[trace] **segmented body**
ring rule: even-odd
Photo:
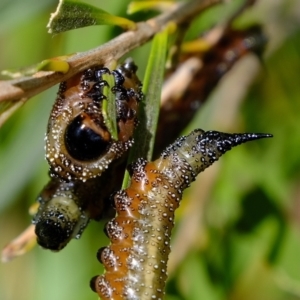
[[[159,159],[153,162],[148,162],[143,159],[138,160],[131,168],[132,178],[131,184],[128,188],[117,193],[114,198],[117,214],[115,218],[107,224],[106,230],[112,245],[99,250],[98,258],[104,265],[106,271],[104,275],[93,278],[91,282],[92,289],[97,292],[102,299],[125,299],[129,300],[148,299],[163,299],[165,282],[167,277],[167,263],[170,250],[170,243],[171,231],[174,225],[174,213],[180,202],[184,189],[188,187],[198,174],[217,160],[223,154],[234,146],[252,140],[271,136],[263,134],[228,134],[212,131],[205,132],[200,129],[194,131],[189,135],[178,139],[164,151]]]
[[[115,70],[111,71],[107,68],[99,67],[92,68],[76,75],[60,85],[58,95],[50,116],[46,138],[46,157],[50,165],[50,175],[53,177],[58,177],[64,180],[79,180],[84,181],[88,179],[100,176],[113,160],[118,159],[132,144],[132,134],[137,122],[136,116],[138,104],[142,97],[141,84],[136,75],[137,68],[132,60],[128,60]],[[113,140],[110,133],[107,128],[103,114],[103,101],[105,97],[102,89],[108,85],[107,81],[103,80],[103,74],[110,74],[114,77],[115,85],[110,87],[115,96],[116,110],[117,114],[118,140]]]
[[[141,84],[136,74],[137,68],[131,59],[127,60],[115,70],[111,71],[107,68],[99,67],[92,68],[76,75],[60,85],[59,92],[50,116],[46,138],[46,157],[50,165],[50,174],[52,178],[48,184],[42,191],[37,200],[40,204],[38,211],[33,220],[38,243],[44,248],[56,251],[60,250],[69,242],[72,237],[79,237],[90,219],[99,219],[104,214],[109,217],[111,211],[108,199],[116,184],[119,185],[122,179],[122,173],[116,175],[115,166],[111,165],[104,176],[100,176],[108,167],[112,163],[124,153],[132,143],[132,137],[134,129],[137,124],[137,113],[138,105],[142,97]],[[103,114],[103,102],[106,98],[103,92],[103,88],[109,85],[103,78],[104,73],[113,76],[114,86],[110,87],[115,97],[116,115],[118,134],[118,140],[113,139],[106,125],[106,121]]]

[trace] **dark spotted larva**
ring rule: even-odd
[[[46,137],[46,157],[50,165],[50,175],[55,178],[55,176],[68,181],[75,180],[79,180],[83,181],[100,175],[108,166],[111,162],[122,155],[132,145],[132,136],[134,128],[137,122],[136,117],[138,102],[142,99],[141,84],[136,75],[137,66],[129,59],[115,70],[111,71],[106,68],[100,67],[92,68],[76,75],[60,85],[58,95],[50,116]],[[118,139],[114,141],[106,126],[102,111],[102,106],[104,97],[103,92],[103,88],[108,85],[107,81],[103,80],[103,74],[109,74],[113,75],[115,83],[111,90],[115,95],[117,119]]]
[[[115,164],[112,164],[106,172],[105,176],[99,176],[83,182],[79,180],[68,182],[62,181],[57,178],[51,178],[50,182],[46,185],[38,197],[39,207],[37,214],[34,217],[33,222],[35,225],[35,232],[38,244],[44,248],[54,251],[62,250],[72,238],[79,238],[81,234],[87,225],[90,219],[98,220],[102,218],[111,218],[114,214],[113,208],[111,207],[110,194],[116,189],[115,185],[119,186],[123,176],[123,173],[116,173]]]
[[[104,265],[106,271],[104,275],[92,278],[91,287],[103,299],[125,299],[129,300],[154,299],[163,299],[165,282],[167,277],[167,263],[170,250],[170,241],[171,233],[174,223],[174,213],[179,204],[182,197],[183,190],[189,186],[199,173],[212,164],[223,154],[235,146],[248,141],[272,136],[268,134],[255,134],[251,133],[239,134],[227,134],[214,131],[205,132],[200,129],[194,131],[189,135],[178,139],[162,153],[161,157],[153,162],[148,162],[141,158],[131,166],[132,179],[131,184],[128,188],[117,193],[114,198],[117,216],[107,224],[106,230],[111,241],[111,245],[99,250],[98,258]]]

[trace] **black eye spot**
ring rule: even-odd
[[[83,124],[84,117],[81,115],[79,115],[70,123],[66,129],[65,136],[65,142],[66,148],[69,154],[74,158],[78,160],[85,161],[92,160],[98,158],[101,154],[105,153],[109,144],[107,141],[103,140],[103,138],[92,129],[88,127]]]

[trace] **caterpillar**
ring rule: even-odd
[[[76,75],[67,81],[60,84],[58,95],[49,119],[46,137],[46,157],[50,165],[50,174],[52,178],[42,191],[38,197],[39,209],[33,220],[38,244],[44,248],[55,251],[62,250],[72,237],[79,238],[91,218],[98,220],[104,215],[110,216],[110,210],[108,198],[112,191],[115,183],[121,182],[121,177],[112,174],[115,170],[115,166],[111,166],[105,177],[100,176],[114,160],[122,155],[132,143],[133,131],[137,123],[136,115],[139,102],[142,98],[141,83],[136,75],[137,67],[131,59],[127,60],[115,70],[111,71],[107,68],[99,67],[92,68]],[[115,96],[116,114],[118,129],[118,141],[113,140],[106,126],[102,111],[102,105],[105,98],[102,88],[109,84],[102,78],[105,73],[113,76],[115,84],[111,89]]]
[[[40,205],[39,210],[33,220],[38,243],[45,248],[57,251],[65,247],[72,237],[79,237],[90,219],[99,219],[103,216],[111,215],[107,206],[109,195],[114,189],[112,183],[104,179],[97,180],[92,177],[98,177],[112,160],[122,154],[131,142],[132,132],[136,124],[136,112],[138,103],[142,97],[141,84],[136,75],[137,67],[130,59],[113,71],[100,67],[89,69],[60,84],[58,96],[50,116],[46,138],[46,156],[51,167],[49,172],[53,178],[38,198]],[[248,51],[261,51],[263,43],[263,36],[259,27],[242,31],[234,31],[229,28],[216,47],[208,53],[204,59],[205,70],[217,70],[221,64],[228,65],[228,70],[238,58]],[[112,88],[116,96],[116,102],[119,137],[118,141],[112,141],[103,121],[101,106],[102,101],[105,97],[102,88],[108,84],[101,77],[106,73],[114,75],[115,84]],[[159,126],[165,125],[169,117],[164,111],[163,106]],[[116,175],[108,174],[104,175],[110,177],[117,188],[122,180],[115,180]],[[235,53],[235,57],[228,61],[228,51]],[[166,142],[164,137],[163,143],[158,143],[156,149],[161,148]],[[180,107],[190,100],[188,96],[184,103],[180,102]],[[233,46],[241,50],[232,50]],[[177,126],[168,126],[168,128],[177,128]],[[202,72],[195,77],[201,77]],[[86,185],[79,183],[86,181]],[[49,192],[51,196],[45,197]],[[56,180],[56,177],[63,180]]]
[[[61,83],[59,89],[56,101],[51,112],[48,124],[46,136],[46,158],[50,166],[50,177],[58,177],[66,181],[79,180],[83,181],[100,176],[112,161],[120,157],[132,144],[132,139],[133,131],[137,123],[136,117],[138,104],[142,98],[141,83],[136,75],[137,67],[131,59],[128,59],[115,70],[111,71],[107,68],[101,67],[95,67],[84,71]],[[103,114],[103,100],[106,98],[103,92],[104,87],[109,85],[103,78],[103,74],[109,74],[114,77],[115,86],[109,87],[115,96],[118,136],[117,140],[112,139],[111,135],[107,128]]]
[[[224,33],[218,43],[201,57],[201,52],[197,56],[202,59],[203,66],[199,71],[194,74],[192,81],[178,100],[179,95],[177,94],[166,100],[164,104],[161,108],[160,113],[157,132],[164,132],[165,128],[168,128],[168,135],[157,135],[155,143],[155,154],[157,157],[164,147],[165,143],[169,144],[178,136],[178,132],[182,131],[187,125],[204,102],[207,100],[210,93],[216,86],[219,82],[232,68],[241,58],[250,53],[255,53],[260,58],[267,43],[267,39],[260,25],[255,25],[242,30],[233,29],[229,27]],[[190,55],[182,55],[181,61],[184,61],[192,56]]]
[[[57,251],[62,249],[72,237],[79,237],[89,221],[87,214],[84,211],[81,206],[80,199],[75,192],[75,183],[71,182],[70,183],[62,182],[55,178],[49,182],[38,197],[39,207],[38,211],[33,220],[33,224],[35,224],[35,232],[37,236],[37,243],[44,248]]]
[[[167,278],[167,263],[170,250],[170,243],[171,231],[174,225],[174,213],[180,202],[183,192],[195,179],[198,174],[211,165],[222,155],[233,147],[249,141],[272,136],[268,134],[257,134],[253,133],[235,134],[228,134],[215,131],[205,131],[197,129],[187,136],[180,137],[161,154],[160,158],[152,162],[140,159],[129,168],[132,177],[130,186],[126,189],[115,193],[114,200],[117,216],[107,223],[106,230],[111,242],[110,246],[102,248],[98,251],[97,258],[104,266],[106,271],[104,275],[93,277],[90,284],[93,291],[97,292],[101,299],[125,299],[129,300],[148,299],[163,299],[165,282]]]

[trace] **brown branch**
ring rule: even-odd
[[[193,1],[176,4],[173,9],[147,21],[138,23],[136,31],[128,31],[118,36],[107,43],[94,49],[71,56],[67,60],[70,66],[69,71],[65,74],[54,72],[48,72],[42,71],[35,74],[33,76],[4,81],[0,81],[0,102],[5,101],[17,101],[21,99],[27,99],[47,89],[56,84],[69,78],[77,73],[95,65],[104,64],[108,64],[113,60],[117,60],[133,49],[140,46],[150,40],[153,36],[164,28],[168,22],[173,22],[176,24],[180,24],[198,14],[205,9],[213,5],[223,2],[222,0],[193,0]]]

